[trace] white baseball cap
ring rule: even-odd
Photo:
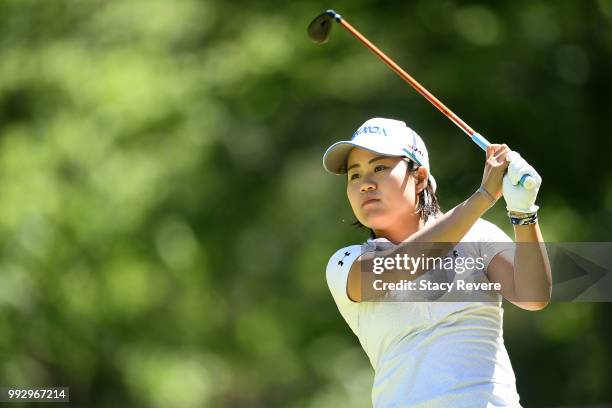
[[[333,144],[327,149],[323,157],[323,167],[332,174],[345,174],[348,156],[351,150],[356,147],[362,148],[381,155],[407,157],[429,170],[429,181],[435,193],[437,185],[430,168],[428,154],[425,144],[419,135],[411,129],[402,121],[383,118],[372,118],[365,122],[353,135],[350,141],[340,141]]]

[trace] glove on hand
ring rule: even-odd
[[[504,177],[502,190],[508,211],[524,213],[531,213],[536,212],[539,208],[535,202],[542,180],[541,176],[536,171],[536,170],[523,159],[518,152],[511,151],[507,156],[508,166],[507,173]],[[531,189],[527,189],[519,183],[521,179],[524,175],[530,175],[535,181],[535,186]]]

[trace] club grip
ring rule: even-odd
[[[536,185],[537,184],[535,179],[530,175],[525,173],[519,181],[519,185],[520,183],[525,189],[529,190],[533,189]]]
[[[490,145],[490,142],[479,133],[475,133],[471,135],[472,141],[476,144],[483,150],[486,152],[487,147]],[[524,174],[518,183],[526,189],[530,190],[534,188],[537,183],[535,179],[529,174]]]

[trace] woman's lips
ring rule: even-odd
[[[381,201],[379,200],[381,199],[373,198],[369,198],[362,202],[362,207],[367,206],[365,205],[370,204]]]

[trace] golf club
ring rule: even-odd
[[[334,20],[340,24],[361,42],[402,78],[439,110],[456,125],[464,131],[481,149],[485,150],[491,144],[484,137],[475,131],[466,123],[440,101],[410,75],[359,32],[336,12],[330,9],[315,18],[309,25],[307,31],[310,38],[316,43],[321,44],[326,42],[329,38],[332,26]],[[519,182],[525,189],[533,189],[536,185],[536,180],[529,175],[524,175]]]

